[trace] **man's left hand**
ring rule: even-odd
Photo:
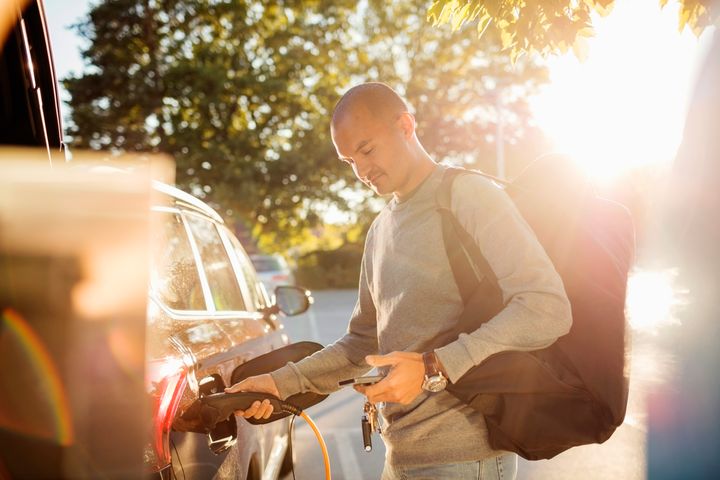
[[[366,357],[366,362],[373,367],[390,366],[391,368],[387,376],[379,382],[370,386],[354,386],[355,390],[366,395],[369,401],[373,403],[384,402],[391,402],[403,404],[410,404],[422,391],[422,385],[425,375],[425,369],[422,354],[410,352],[394,352],[384,355],[370,355]]]

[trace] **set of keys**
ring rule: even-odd
[[[365,402],[361,422],[364,450],[368,452],[372,451],[372,439],[371,437],[373,432],[382,433],[379,425],[378,412],[376,406],[370,402]]]

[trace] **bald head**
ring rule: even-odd
[[[397,118],[401,113],[409,111],[408,107],[404,100],[390,87],[384,83],[376,82],[368,82],[356,86],[347,91],[338,102],[335,107],[332,118],[332,126],[335,126],[351,112],[356,111],[357,108],[362,108],[374,118],[378,120],[391,122]]]
[[[331,136],[339,159],[351,166],[357,178],[377,193],[382,195],[391,193],[399,198],[410,192],[420,184],[434,169],[435,164],[418,140],[415,129],[415,118],[409,111],[406,103],[392,88],[382,83],[373,82],[359,85],[349,90],[338,102],[333,113],[331,127]]]

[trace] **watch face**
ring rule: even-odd
[[[422,388],[429,392],[436,393],[441,391],[445,389],[447,385],[447,380],[441,375],[435,375],[437,376],[427,377],[422,387]]]

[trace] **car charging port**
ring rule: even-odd
[[[220,432],[213,432],[218,423],[222,420],[218,420],[214,425],[210,425],[201,418],[202,405],[197,399],[191,403],[189,407],[184,408],[182,414],[175,417],[172,425],[172,429],[179,432],[187,432],[204,433],[210,435],[209,441],[212,445],[217,442],[224,443],[227,439],[228,435]],[[198,381],[197,392],[200,398],[220,392],[224,391],[225,385],[219,374],[213,374],[205,377]],[[237,426],[234,417],[228,418],[228,422],[233,422],[233,426]],[[228,428],[218,427],[224,431]],[[235,433],[234,438],[238,437]]]
[[[237,443],[237,421],[234,415],[229,415],[226,419],[219,421],[212,426],[204,425],[209,428],[208,437],[208,446],[213,453],[219,454],[225,451]],[[212,374],[200,380],[199,385],[199,393],[201,398],[224,391],[225,385],[219,374]]]
[[[225,451],[237,443],[237,421],[234,415],[230,415],[227,419],[217,423],[208,435],[208,446],[213,453],[219,454]]]
[[[218,393],[224,391],[225,385],[219,374],[213,374],[203,378],[199,382],[199,392],[200,396],[205,396]]]
[[[325,468],[326,480],[331,478],[329,458],[326,445],[317,427],[307,414],[297,407],[266,393],[252,392],[238,392],[234,393],[220,393],[208,395],[200,398],[193,407],[198,410],[201,419],[207,427],[215,428],[219,423],[230,417],[234,418],[233,413],[238,410],[246,410],[251,407],[254,402],[268,400],[274,409],[271,418],[254,422],[252,418],[246,419],[251,423],[265,423],[283,418],[288,414],[300,416],[311,426],[322,449]]]
[[[325,467],[326,479],[331,479],[330,463],[326,445],[319,430],[312,420],[303,410],[320,402],[327,396],[311,392],[300,393],[281,400],[267,393],[247,392],[225,393],[222,378],[213,374],[199,381],[199,397],[180,415],[175,418],[173,430],[199,432],[210,434],[211,447],[215,452],[214,443],[219,449],[225,440],[233,440],[227,435],[237,430],[237,421],[234,412],[240,410],[247,410],[256,401],[269,400],[273,407],[273,414],[267,419],[259,419],[251,418],[245,419],[249,424],[258,425],[276,421],[292,415],[301,416],[311,427],[322,450]],[[296,362],[322,349],[322,345],[312,342],[298,342],[277,349],[254,358],[242,364],[232,372],[231,384],[235,384],[246,378],[270,372],[285,365],[290,361]]]

